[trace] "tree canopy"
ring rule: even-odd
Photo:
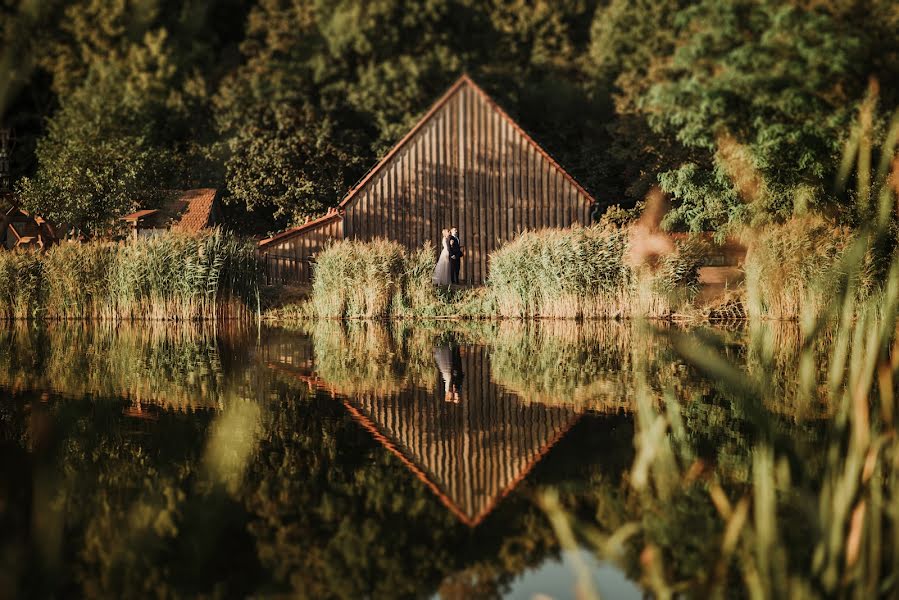
[[[222,187],[232,211],[254,214],[260,229],[270,231],[324,212],[399,138],[458,75],[468,72],[605,206],[636,203],[656,184],[673,198],[666,225],[685,230],[721,230],[818,209],[840,215],[851,200],[832,191],[840,156],[861,102],[877,89],[881,122],[896,108],[899,77],[899,8],[891,1],[662,0],[658,2],[611,0],[424,0],[190,0],[94,0],[56,1],[6,0],[2,9],[0,80],[10,82],[0,101],[0,122],[16,127],[19,141],[13,167],[19,194],[29,209],[99,231],[156,190],[197,185]]]

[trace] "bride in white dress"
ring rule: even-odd
[[[451,285],[452,275],[449,253],[449,229],[442,229],[441,250],[433,275],[432,280],[435,285],[443,285],[447,286]]]

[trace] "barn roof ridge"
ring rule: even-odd
[[[572,176],[481,87],[467,74],[467,73],[463,73],[430,107],[408,132],[351,187],[336,207],[329,210],[325,216],[286,230],[259,242],[259,247],[264,247],[295,235],[333,219],[343,219],[343,210],[352,202],[358,192],[382,170],[388,166],[390,162],[450,99],[463,87],[469,87],[522,137],[579,192],[591,203],[596,203],[595,198]]]
[[[355,184],[351,188],[338,205],[342,209],[346,207],[360,190],[381,170],[386,167],[392,158],[400,152],[403,148],[462,87],[468,86],[484,101],[506,121],[545,159],[554,167],[581,193],[590,201],[595,203],[595,198],[572,176],[526,131],[482,88],[467,74],[467,73],[463,73],[451,87],[441,96],[403,137]]]

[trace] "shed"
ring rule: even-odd
[[[36,216],[18,208],[14,207],[7,209],[0,219],[0,246],[9,249],[16,247],[46,248],[64,237],[67,227],[52,224],[40,216]]]
[[[167,230],[181,231],[195,233],[219,223],[221,219],[218,190],[210,188],[178,190],[166,193],[167,199],[160,202],[158,206],[139,210],[120,218],[132,227],[132,233],[135,238],[152,236]]]
[[[483,283],[487,276],[489,254],[522,231],[553,227],[567,227],[589,223],[595,200],[468,76],[462,76],[428,111],[420,121],[346,195],[336,208],[325,216],[259,242],[259,250],[265,260],[270,282],[303,283],[311,280],[310,262],[328,240],[388,238],[413,249],[427,244],[438,250],[441,228],[458,227],[465,254],[461,268],[461,280],[474,284]]]

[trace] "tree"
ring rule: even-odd
[[[596,10],[591,28],[586,70],[594,77],[595,94],[610,94],[614,100],[614,113],[608,120],[610,143],[602,150],[610,164],[610,172],[616,174],[617,194],[608,199],[630,205],[644,198],[658,182],[658,174],[676,166],[690,153],[670,135],[654,131],[637,103],[653,84],[657,64],[673,53],[677,40],[677,29],[671,25],[675,16],[689,4],[688,0],[613,0]]]
[[[147,37],[146,45],[132,47],[125,60],[94,66],[81,86],[63,99],[60,109],[49,122],[47,135],[38,142],[37,151],[39,166],[35,177],[22,179],[19,188],[25,208],[59,222],[69,223],[89,234],[105,230],[146,191],[158,187],[167,160],[154,144],[158,136],[157,125],[171,107],[168,88],[172,78],[172,68],[164,51],[164,35]]]
[[[588,176],[588,186],[601,178],[593,177],[606,122],[594,118],[596,104],[583,87],[580,59],[588,38],[587,28],[595,3],[578,1],[528,3],[512,0],[485,3],[468,0],[396,0],[321,2],[298,0],[261,0],[251,13],[243,52],[247,60],[223,85],[215,104],[232,201],[273,213],[284,223],[317,214],[338,202],[351,184],[408,130],[426,109],[462,72],[469,72],[515,114],[565,165],[574,165],[575,175]],[[580,120],[565,118],[572,113],[582,115]]]
[[[142,201],[151,201],[167,188],[190,179],[203,169],[202,157],[192,137],[190,123],[203,99],[195,95],[173,61],[164,30],[146,35],[142,43],[130,46],[121,58],[92,65],[84,83],[62,99],[60,108],[49,121],[47,133],[37,144],[38,171],[33,178],[24,178],[18,187],[25,208],[55,221],[69,223],[88,234],[109,231],[119,217]]]
[[[871,75],[895,81],[899,73],[893,60],[871,61],[875,48],[883,48],[885,38],[871,33],[899,25],[899,13],[876,1],[872,14],[862,14],[840,6],[753,0],[725,3],[707,0],[678,12],[673,22],[679,37],[670,59],[657,58],[650,72],[651,86],[638,92],[636,103],[656,133],[673,135],[693,155],[676,167],[659,174],[661,186],[677,200],[666,222],[698,230],[785,217],[810,208],[822,208],[839,200],[830,192],[842,145]],[[892,52],[899,48],[893,35]]]

